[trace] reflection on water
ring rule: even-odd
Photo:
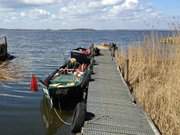
[[[60,133],[64,135],[66,135],[64,134],[70,135],[71,133],[69,129],[70,127],[67,125],[63,125],[65,124],[61,121],[63,120],[64,121],[68,123],[71,123],[72,115],[72,110],[71,112],[69,111],[67,112],[59,110],[56,109],[56,110],[58,114],[56,114],[56,113],[52,107],[51,109],[48,99],[44,96],[42,100],[40,108],[41,110],[41,115],[43,122],[44,125],[46,129],[46,135],[54,135],[58,133],[58,134]],[[59,114],[59,118],[60,116],[62,120],[60,120],[58,117]]]
[[[22,66],[19,65],[11,62],[12,61],[7,61],[3,62],[0,62],[0,81],[13,81],[18,80],[23,78],[23,75],[21,71]]]

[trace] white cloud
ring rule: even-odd
[[[121,24],[130,25],[131,22],[139,22],[145,20],[154,20],[151,18],[159,16],[159,12],[155,9],[150,7],[144,0],[12,0],[0,0],[0,18],[6,18],[2,20],[7,20],[7,22],[12,23],[16,21],[18,25],[19,21],[21,21],[30,26],[31,23],[38,25],[39,22],[47,21],[47,27],[49,26],[48,24],[56,24],[56,26],[62,24],[67,27],[94,27],[92,26],[99,27],[107,26],[111,27],[114,23],[115,25]]]
[[[109,16],[115,16],[119,15],[123,13],[123,15],[126,11],[128,13],[131,12],[135,12],[136,9],[137,11],[139,7],[138,8],[139,1],[137,0],[126,0],[121,4],[115,5],[111,8],[109,12]],[[133,9],[134,11],[132,11]]]
[[[119,4],[117,3],[124,1],[122,0],[102,0],[102,4],[105,5],[110,5]]]
[[[40,9],[37,8],[27,11],[20,12],[20,16],[22,17],[26,17],[34,19],[47,19],[53,15],[48,11],[44,9]]]
[[[57,0],[19,0],[19,2],[26,4],[32,4],[36,5],[49,4],[53,4],[57,2]]]
[[[11,12],[12,10],[13,9],[0,7],[0,13],[5,12]]]
[[[117,17],[121,16],[121,13],[130,12],[135,12],[131,10],[136,10],[140,4],[139,0],[85,0],[87,1],[81,0],[77,0],[75,1],[71,1],[67,3],[66,4],[65,6],[60,9],[59,14],[61,16],[69,16],[79,18],[79,17],[82,18],[82,16],[87,18],[89,17],[98,19],[102,17],[103,18],[108,17],[110,20],[110,17]]]
[[[38,5],[38,8],[37,6],[29,8],[23,8],[23,9],[19,14],[20,17],[28,17],[34,19],[40,19],[44,18],[50,19],[48,18],[55,19],[60,19],[64,18],[69,19],[79,19],[83,20],[86,19],[90,19],[98,20],[102,18],[110,19],[115,18],[122,18],[122,16],[126,16],[127,14],[130,19],[131,16],[134,17],[134,12],[143,12],[148,9],[145,8],[143,4],[142,0],[68,0],[70,1],[62,0],[14,0],[14,3],[19,3],[27,5]],[[47,11],[49,10],[47,6],[48,4],[52,4],[51,7],[51,11]],[[10,0],[1,0],[0,1],[1,4],[1,1],[9,1],[10,4]],[[44,3],[46,8],[44,8],[43,9]],[[55,7],[53,10],[53,6]],[[151,14],[154,15],[155,13]],[[143,7],[144,9],[141,8]]]
[[[105,14],[113,8],[117,8],[118,7],[122,9],[117,11],[120,11],[130,9],[132,9],[136,7],[139,3],[139,0],[85,0],[72,0],[70,1],[64,3],[66,3],[64,7],[61,8],[60,12],[76,15],[81,14],[86,14],[97,12],[95,13],[99,14],[99,12],[104,12]]]
[[[123,4],[122,5],[121,4],[122,8],[129,9],[133,9],[138,5],[139,1],[140,0],[125,0]]]
[[[55,5],[61,2],[61,0],[0,0],[0,8],[10,8],[14,9],[25,8],[41,6],[54,5]]]

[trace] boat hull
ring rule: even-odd
[[[63,107],[63,109],[67,107],[69,108],[73,108],[73,105],[75,108],[75,105],[79,102],[88,100],[87,99],[87,95],[88,87],[88,83],[86,86],[82,87],[80,86],[68,88],[62,88],[52,92],[53,91],[49,91],[47,88],[43,88],[44,93],[48,93],[44,95],[50,100],[50,104],[55,107],[57,107],[61,106],[62,109]]]
[[[91,70],[89,69],[87,69],[81,82],[79,85],[70,87],[66,87],[50,89],[46,87],[43,87],[43,91],[46,97],[49,99],[52,106],[56,106],[57,107],[60,103],[61,105],[61,107],[67,106],[75,105],[79,102],[81,101],[85,101],[86,103],[87,98],[87,94],[88,90],[89,82],[91,74]]]

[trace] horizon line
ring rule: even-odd
[[[149,28],[145,29],[104,29],[88,28],[73,28],[69,29],[71,28],[67,29],[69,28],[59,29],[55,29],[49,28],[43,29],[39,28],[41,29],[35,28],[31,28],[33,29],[27,28],[0,28],[0,30],[25,30],[29,31],[27,30],[31,31],[30,30],[34,31],[32,30],[36,31],[40,30],[45,31],[180,31],[178,30],[177,30],[173,29],[175,30],[169,29],[151,29],[153,28],[147,29]]]

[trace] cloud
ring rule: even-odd
[[[113,17],[121,17],[121,15],[127,13],[127,14],[130,12],[134,12],[134,10],[137,10],[139,5],[140,5],[140,0],[85,0],[87,1],[81,0],[77,0],[75,1],[71,1],[67,3],[66,4],[66,5],[59,10],[59,15],[62,16],[62,15],[69,16],[75,18],[80,18],[85,17],[83,18],[88,18],[88,17],[92,19],[92,18],[96,19],[103,18],[107,18],[111,19]]]
[[[49,4],[53,4],[57,2],[57,0],[19,0],[20,3],[27,4],[38,5]]]
[[[104,5],[112,5],[117,4],[122,2],[124,0],[103,0],[100,2]]]
[[[83,20],[88,18],[91,19],[98,19],[105,18],[109,19],[116,18],[128,15],[130,19],[131,15],[135,16],[134,15],[133,12],[137,12],[142,4],[144,0],[68,0],[70,1],[64,0],[12,0],[14,1],[6,0],[0,0],[0,5],[4,3],[5,7],[12,8],[17,11],[17,7],[24,7],[23,11],[21,11],[20,15],[21,17],[26,15],[28,17],[34,18],[52,16],[52,18],[57,19],[62,18],[77,19],[81,19]],[[47,5],[51,5],[51,8],[53,8],[52,15],[49,14],[51,14],[49,10]],[[28,6],[32,7],[30,9],[26,8]]]
[[[143,22],[143,20],[154,20],[151,18],[155,18],[160,16],[160,12],[147,4],[146,0],[67,0],[11,0],[0,0],[0,17],[4,17],[6,21],[11,22],[15,22],[22,21],[30,25],[33,23],[38,25],[38,22],[47,21],[47,27],[51,24],[52,26],[55,22],[57,27],[60,23],[65,27],[105,27],[114,25],[119,26],[117,25],[124,24],[121,26],[127,25],[131,25],[131,22]]]
[[[140,0],[128,0],[124,1],[124,2],[121,6],[122,8],[127,9],[133,9],[138,5],[139,1]]]
[[[40,6],[44,5],[55,4],[61,1],[59,0],[0,0],[0,7],[3,8],[1,7],[12,8],[24,8],[29,7]]]
[[[48,11],[44,9],[40,9],[36,8],[35,9],[27,10],[29,11],[24,11],[19,13],[20,17],[24,18],[28,17],[28,18],[41,20],[44,19],[48,19],[52,17],[53,18],[56,16],[54,15]]]

